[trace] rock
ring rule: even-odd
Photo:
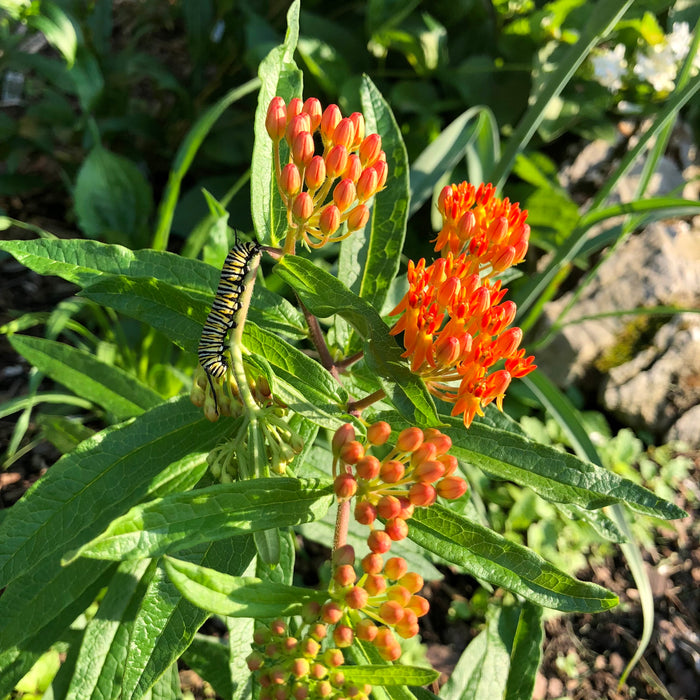
[[[662,316],[647,316],[645,322],[632,315],[593,318],[565,326],[548,346],[536,352],[538,366],[557,384],[564,387],[573,383],[597,392],[604,408],[614,411],[622,420],[637,429],[644,429],[660,438],[676,424],[683,428],[690,446],[700,446],[700,430],[693,431],[681,417],[700,403],[700,317],[694,314],[677,314],[667,324]],[[566,321],[639,307],[666,306],[700,308],[700,228],[693,228],[683,221],[653,223],[643,231],[627,239],[600,267],[595,277],[566,316]],[[545,307],[545,324],[551,326],[570,301],[570,293]]]

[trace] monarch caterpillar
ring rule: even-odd
[[[238,325],[237,315],[241,307],[240,297],[245,292],[245,284],[254,260],[262,254],[262,247],[256,242],[237,242],[229,252],[224,262],[214,301],[203,328],[198,348],[198,357],[201,365],[208,376],[209,383],[214,397],[216,412],[219,412],[212,379],[224,377],[228,368],[228,364],[224,356],[224,343],[227,332]]]

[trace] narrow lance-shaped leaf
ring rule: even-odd
[[[253,577],[235,577],[169,557],[165,557],[164,566],[169,576],[183,596],[196,605],[216,614],[234,617],[247,617],[262,618],[281,617],[299,614],[305,603],[314,601],[322,603],[328,598],[327,592],[308,589],[263,580]]]
[[[555,502],[591,510],[622,502],[637,511],[665,519],[684,517],[686,512],[642,487],[601,467],[572,455],[538,443],[514,432],[492,427],[476,420],[467,431],[460,420],[442,415],[443,430],[452,440],[452,454],[474,465],[493,477],[511,481],[530,488],[544,498]],[[610,537],[616,533],[611,528]]]
[[[302,480],[291,478],[266,478],[213,486],[167,497],[137,506],[123,516],[113,521],[102,534],[69,555],[68,562],[80,556],[102,559],[117,560],[152,557],[194,546],[200,543],[277,527],[291,526],[323,517],[333,500],[332,487],[317,480]]]
[[[91,354],[68,345],[50,340],[27,336],[15,335],[8,338],[14,349],[23,356],[40,371],[85,398],[89,399],[112,413],[118,420],[140,414],[162,402],[162,397],[141,382],[135,377],[120,369],[102,362]]]
[[[508,540],[489,529],[468,520],[437,504],[425,509],[417,509],[409,524],[409,535],[412,540],[426,549],[463,568],[477,578],[503,587],[537,604],[565,612],[596,612],[609,609],[619,603],[616,595],[597,585],[578,581],[547,562],[534,552]]]
[[[346,680],[356,684],[369,684],[373,686],[424,685],[434,682],[440,676],[439,672],[431,668],[408,666],[398,664],[393,666],[377,665],[342,666],[342,670]]]

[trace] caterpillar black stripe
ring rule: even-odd
[[[244,242],[235,244],[226,257],[212,307],[204,325],[198,349],[199,362],[207,374],[214,398],[216,404],[216,396],[213,385],[212,378],[218,379],[224,376],[228,368],[228,364],[224,356],[225,340],[228,331],[238,325],[237,315],[241,307],[240,298],[245,290],[245,282],[254,259],[261,254],[261,246],[254,242]],[[215,406],[218,414],[218,405]]]

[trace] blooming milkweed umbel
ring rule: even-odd
[[[227,373],[228,364],[224,356],[224,343],[227,332],[238,325],[238,313],[241,307],[240,298],[244,291],[253,261],[262,254],[262,247],[256,242],[243,242],[235,244],[226,257],[214,301],[203,328],[198,348],[198,356],[202,367],[207,373],[212,392],[215,396],[212,378],[220,379]]]

